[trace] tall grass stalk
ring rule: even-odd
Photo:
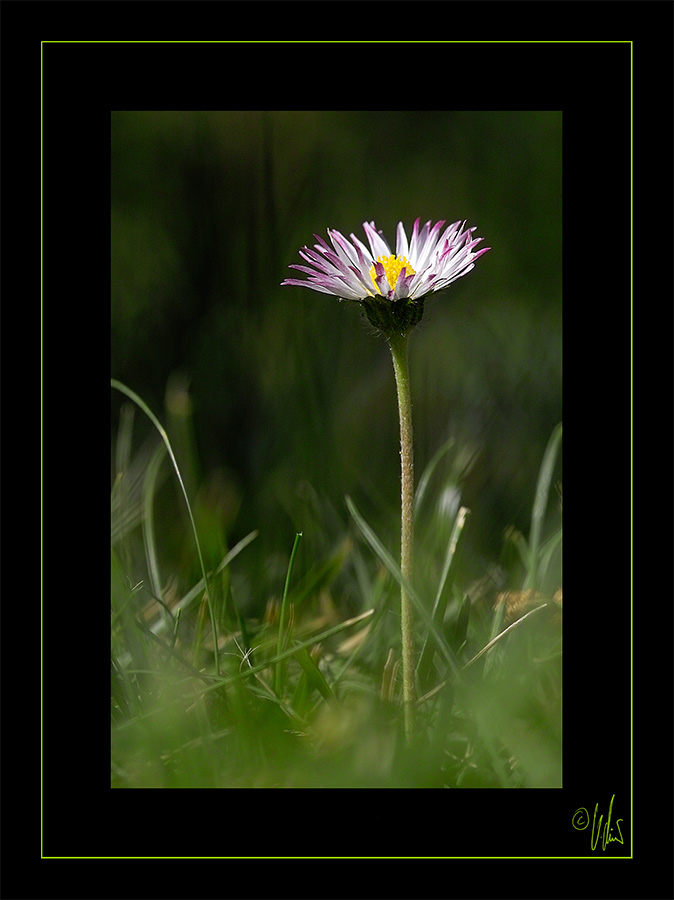
[[[157,430],[165,445],[175,471],[187,508],[196,546],[200,567],[202,574],[212,629],[215,672],[220,674],[217,627],[213,600],[207,575],[195,522],[187,493],[168,435],[159,421],[142,399],[124,384],[115,379],[111,379],[111,386],[125,395],[145,413]]]
[[[296,534],[288,567],[282,600],[279,620],[277,650],[278,655],[281,655],[287,644],[289,639],[288,614],[288,598],[290,582],[296,554],[300,539],[302,538],[302,532]],[[277,696],[281,697],[283,686],[283,679],[284,669],[283,665],[280,661],[276,666],[275,677],[275,687]]]

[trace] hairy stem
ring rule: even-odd
[[[414,501],[413,438],[411,399],[408,360],[408,336],[392,334],[388,338],[393,360],[398,399],[400,425],[401,453],[401,571],[403,578],[401,589],[401,628],[404,719],[406,738],[411,739],[414,728],[415,661],[412,603],[403,584],[411,582],[413,567],[414,523],[413,519]]]

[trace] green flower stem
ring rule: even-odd
[[[408,338],[407,334],[388,334],[388,340],[392,354],[397,389],[400,425],[401,451],[401,571],[403,578],[401,589],[401,628],[404,719],[406,738],[411,739],[414,728],[415,662],[412,604],[404,586],[405,582],[411,583],[413,567],[414,517],[414,499],[413,438],[411,398],[408,359]]]

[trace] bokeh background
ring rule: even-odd
[[[363,237],[362,222],[373,220],[393,242],[397,221],[466,219],[491,248],[470,275],[426,303],[425,317],[410,342],[417,475],[446,441],[453,441],[443,463],[446,489],[437,502],[456,506],[458,499],[471,510],[461,558],[465,583],[482,576],[502,558],[507,530],[528,531],[537,476],[547,441],[562,416],[561,220],[562,120],[557,111],[441,112],[295,111],[119,112],[112,113],[111,375],[140,395],[168,428],[191,495],[212,538],[204,537],[209,563],[218,563],[223,550],[256,528],[260,536],[246,550],[247,570],[236,599],[251,614],[282,581],[296,531],[304,534],[297,565],[306,567],[349,529],[348,494],[388,547],[397,547],[399,523],[399,445],[395,388],[388,346],[371,332],[358,307],[300,287],[280,287],[301,247],[330,227]],[[169,467],[158,516],[167,561],[185,552],[189,539]],[[136,412],[133,437],[138,466],[147,461],[153,428]],[[114,449],[124,398],[113,392],[111,415]]]

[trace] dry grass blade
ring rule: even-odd
[[[543,603],[526,613],[506,628],[490,641],[470,660],[461,668],[465,671],[468,668],[485,654],[491,650],[495,644],[499,642],[504,636],[523,623],[525,619],[544,608],[548,607],[548,603]]]

